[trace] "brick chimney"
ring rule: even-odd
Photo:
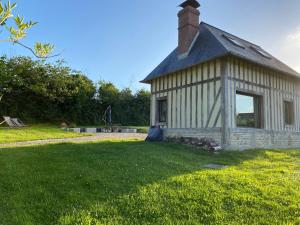
[[[186,57],[189,52],[191,45],[192,45],[195,38],[198,34],[199,29],[200,17],[200,13],[198,9],[200,6],[199,2],[195,0],[187,0],[180,5],[178,6],[182,7],[182,9],[178,14],[179,21],[178,36],[178,53],[179,57],[184,57],[185,55]]]

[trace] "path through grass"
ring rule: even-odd
[[[57,127],[49,125],[34,125],[36,126],[31,126],[23,128],[15,128],[13,129],[0,127],[0,144],[7,143],[21,142],[28,141],[39,140],[54,139],[59,138],[57,139],[66,138],[72,138],[84,136],[86,136],[89,134],[82,134],[71,132],[67,132]]]

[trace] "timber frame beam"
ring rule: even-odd
[[[228,60],[229,59],[225,58],[222,60],[221,67],[221,80],[222,100],[221,108],[222,120],[222,125],[221,134],[222,146],[225,150],[229,143],[229,115],[228,92]]]

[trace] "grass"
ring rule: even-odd
[[[281,150],[234,152],[224,152],[217,155],[193,149],[185,146],[162,143],[147,143],[138,141],[112,142],[106,141],[97,143],[48,145],[22,148],[0,149],[0,224],[10,225],[27,224],[93,225],[102,224],[235,224],[300,224],[300,150],[281,151]],[[210,163],[224,164],[230,166],[226,169],[216,170],[203,169],[203,165]]]
[[[0,144],[7,143],[21,142],[25,141],[42,140],[48,139],[63,138],[72,138],[89,135],[87,134],[82,134],[71,132],[67,132],[57,127],[49,125],[33,125],[35,126],[30,126],[25,128],[13,129],[5,128],[1,127],[0,130]]]

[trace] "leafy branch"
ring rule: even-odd
[[[49,52],[52,52],[54,48],[54,46],[48,43],[47,44],[43,44],[38,42],[35,43],[34,49],[31,48],[25,45],[18,41],[15,41],[14,44],[17,44],[29,50],[35,57],[44,59],[47,58],[53,58],[59,56],[60,54],[49,55]]]
[[[26,22],[24,21],[24,17],[18,16],[14,16],[13,14],[13,10],[17,7],[17,3],[10,4],[12,3],[8,0],[7,4],[3,4],[1,0],[0,1],[0,26],[5,27],[6,29],[9,33],[9,37],[3,40],[0,40],[0,42],[10,42],[14,44],[17,44],[27,49],[31,52],[38,58],[49,58],[58,56],[60,54],[52,55],[51,55],[55,47],[51,44],[47,43],[44,44],[39,42],[35,43],[34,47],[32,48],[21,43],[20,40],[24,39],[27,35],[28,30],[29,30],[38,23],[32,21]],[[13,19],[14,22],[14,26],[9,26],[8,27],[7,22]]]

